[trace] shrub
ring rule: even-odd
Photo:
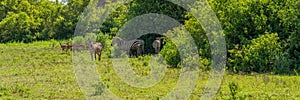
[[[300,71],[300,40],[299,36],[300,38],[300,33],[298,32],[299,33],[294,32],[296,33],[292,33],[292,34],[287,41],[286,46],[287,44],[287,52],[290,56],[290,58],[291,58],[293,62],[292,61],[293,65],[291,67],[291,69],[295,69],[299,71]]]
[[[166,38],[163,44],[165,44],[161,52],[160,53],[164,58],[167,64],[171,65],[173,67],[179,67],[179,65],[190,67],[199,66],[199,58],[198,60],[199,53],[197,53],[198,50],[196,45],[191,35],[185,30],[181,27],[177,27],[176,29],[175,27],[173,32],[169,31],[166,34],[167,40]],[[183,62],[185,63],[180,63]],[[183,64],[185,65],[182,65]]]
[[[285,57],[287,55],[283,52],[281,42],[279,42],[279,38],[277,33],[272,33],[274,34],[265,33],[267,34],[262,35],[255,39],[251,40],[251,43],[248,45],[242,45],[241,49],[237,44],[235,49],[229,50],[231,54],[229,60],[229,69],[235,71],[244,71],[248,72],[252,71],[259,72],[268,72],[272,71],[281,70],[284,68],[288,68],[289,64],[288,61],[290,60]]]
[[[87,39],[82,36],[77,36],[73,38],[73,43],[76,44],[86,44]]]
[[[237,98],[237,95],[239,91],[239,88],[238,83],[234,82],[230,82],[228,85],[230,90],[231,99],[234,100],[238,99]]]
[[[173,67],[178,67],[178,66],[180,63],[180,57],[177,47],[171,40],[167,39],[163,42],[166,42],[163,44],[165,44],[163,49],[161,50],[160,54],[163,54],[161,55],[165,58],[164,59],[167,63],[167,64],[172,66]]]
[[[106,55],[110,55],[111,47],[110,43],[111,44],[110,36],[108,34],[104,34],[100,32],[97,36],[97,37],[96,41],[101,43],[103,46],[103,51],[102,52]]]

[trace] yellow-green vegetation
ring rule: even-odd
[[[209,21],[220,22],[226,43],[227,55],[227,70],[238,73],[241,71],[249,73],[253,71],[255,72],[264,73],[272,72],[278,74],[289,74],[296,70],[299,74],[300,68],[300,36],[299,0],[245,0],[241,1],[233,0],[205,0],[206,2],[199,0],[193,0],[176,4],[173,0],[131,0],[125,4],[120,4],[126,1],[107,0],[102,6],[102,0],[13,0],[2,0],[0,3],[0,43],[19,42],[29,43],[35,41],[45,41],[53,39],[69,39],[74,36],[75,43],[79,43],[84,40],[82,37],[90,33],[101,35],[97,37],[97,42],[104,44],[105,39],[111,40],[116,34],[121,32],[120,37],[125,36],[128,38],[138,38],[136,32],[126,32],[121,28],[129,27],[128,23],[134,19],[150,13],[168,16],[179,22],[191,35],[202,59],[201,62],[205,62],[208,66],[212,61],[210,48],[213,43],[220,44],[216,41],[209,41],[208,36],[211,36],[207,29],[216,29],[215,25],[211,24],[210,28],[205,28],[206,25],[200,21]],[[161,17],[153,17],[153,21],[158,21],[163,25],[167,25],[168,27],[161,26],[151,29],[154,33],[143,33],[151,27],[142,25],[151,25],[144,21],[135,24],[140,27],[135,27],[137,34],[148,34],[138,37],[145,41],[145,53],[149,54],[155,52],[151,45],[156,37],[160,37],[161,33],[165,33],[179,25],[173,25],[166,20],[159,21]],[[166,38],[162,43],[162,54],[166,58],[167,63],[175,67],[180,64],[179,55],[173,43]],[[108,9],[118,3],[118,7],[110,13]],[[90,4],[101,4],[96,7],[86,7]],[[211,14],[206,14],[207,9],[212,9]],[[218,17],[216,18],[201,15],[212,15]],[[195,19],[197,16],[204,20]],[[162,32],[153,31],[164,29]],[[106,19],[104,14],[109,14]],[[183,37],[178,37],[181,39],[188,39]],[[203,5],[211,5],[209,7]],[[185,9],[184,7],[190,7]]]
[[[77,84],[75,74],[78,70],[73,67],[75,61],[83,61],[82,65],[96,62],[96,68],[83,66],[88,70],[99,72],[99,76],[88,73],[91,77],[103,80],[105,84],[96,84],[92,87],[99,90],[92,94],[97,96],[102,93],[101,89],[105,86],[115,94],[120,97],[126,99],[160,99],[174,89],[178,82],[182,66],[185,65],[180,57],[183,52],[193,51],[188,49],[193,48],[198,51],[188,55],[183,61],[190,61],[189,65],[199,66],[194,62],[201,62],[199,78],[197,85],[189,99],[199,100],[203,94],[210,95],[209,91],[215,88],[204,85],[208,82],[215,82],[209,80],[211,65],[219,62],[212,59],[214,55],[219,55],[219,50],[210,49],[221,46],[216,44],[226,44],[226,50],[220,50],[227,54],[226,64],[224,77],[221,86],[214,99],[278,99],[283,100],[300,98],[300,78],[297,73],[300,73],[300,22],[299,15],[300,0],[207,0],[207,4],[201,0],[183,0],[184,6],[191,8],[186,9],[178,4],[169,0],[134,0],[128,2],[123,0],[0,0],[0,100],[7,99],[85,99],[84,93],[80,88],[81,84]],[[137,88],[127,84],[121,79],[113,68],[113,64],[110,55],[114,49],[110,47],[112,38],[121,32],[120,36],[128,36],[127,38],[136,38],[134,33],[147,34],[137,38],[145,41],[145,56],[129,59],[131,67],[139,76],[146,76],[153,72],[150,67],[153,63],[148,60],[153,58],[154,49],[151,45],[156,38],[162,38],[162,46],[160,55],[163,56],[168,67],[165,72],[164,76],[160,82],[149,88]],[[57,40],[69,39],[70,43],[83,44],[89,39],[92,39],[103,44],[104,49],[101,61],[92,61],[88,55],[83,59],[73,59],[71,50],[68,52],[62,51]],[[140,21],[137,25],[142,27],[134,27],[138,31],[130,32],[126,32],[122,28],[132,26],[127,24],[138,17],[149,13],[162,14],[170,17],[179,22],[181,26],[175,26],[171,24],[164,24],[168,20],[159,21],[160,17],[153,17],[153,22],[158,21],[167,27],[162,26],[151,30],[160,30],[163,28],[171,28],[162,32],[152,31],[157,33],[142,33],[150,29],[146,21]],[[215,36],[213,31],[210,32],[206,29],[213,29],[217,28],[212,24],[219,22],[222,29],[223,35],[214,37],[217,41],[223,36],[227,42],[210,41],[209,36]],[[159,33],[182,33],[178,35],[175,42],[169,37],[165,36]],[[177,28],[182,26],[189,32],[192,38],[185,37],[187,32]],[[88,50],[80,51],[75,51],[80,57],[89,52]],[[114,9],[111,14],[107,8],[112,7],[118,3],[118,8]],[[213,21],[208,28],[202,21]],[[84,9],[90,4],[97,4],[97,7],[89,6],[90,9]],[[216,19],[202,15],[209,15],[216,16]],[[207,13],[208,9],[212,9],[214,13]],[[204,20],[196,20],[196,16],[200,17]],[[110,13],[107,16],[100,13]],[[196,45],[186,45],[194,42]],[[101,1],[108,1],[102,4]],[[128,3],[120,4],[125,1]],[[187,44],[185,45],[175,45],[178,44]]]
[[[83,92],[82,92],[77,84],[72,63],[72,52],[62,52],[57,41],[42,41],[40,42],[35,42],[27,44],[21,43],[14,43],[0,44],[0,99],[84,99],[85,97]],[[222,84],[217,94],[213,99],[284,99],[295,99],[300,98],[300,76],[287,76],[267,74],[259,74],[255,73],[249,74],[234,74],[226,73],[222,82]],[[96,61],[98,72],[100,73],[99,77],[104,81],[105,85],[110,90],[118,96],[125,99],[158,99],[163,97],[171,91],[176,86],[180,73],[180,68],[167,68],[165,75],[161,82],[150,88],[138,88],[132,87],[121,80],[119,78],[113,70],[112,65],[111,58],[107,58],[107,55],[103,55],[101,61]],[[131,67],[137,74],[142,76],[149,74],[150,70],[149,65],[150,65],[148,60],[153,56],[148,55],[147,56],[135,58],[130,58],[130,63]],[[208,90],[210,89],[203,86],[207,81],[209,75],[208,72],[200,72],[198,83],[190,97],[193,100],[199,100],[204,90]]]

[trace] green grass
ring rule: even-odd
[[[84,93],[80,89],[77,83],[72,63],[72,56],[71,52],[62,52],[57,41],[44,41],[42,42],[36,42],[28,44],[16,43],[0,44],[0,99],[85,99]],[[236,91],[235,95],[236,99],[284,99],[296,99],[300,98],[300,76],[288,76],[264,74],[250,75],[225,74],[221,87],[214,99],[232,99],[229,84],[236,84]],[[107,55],[103,55],[100,62],[96,61],[98,72],[100,73],[99,77],[103,80],[108,89],[118,96],[125,99],[156,99],[161,98],[168,94],[176,86],[179,76],[181,70],[178,68],[167,68],[164,78],[158,83],[152,87],[148,88],[139,88],[133,87],[127,84],[120,79],[112,68],[112,63],[110,58],[107,58]],[[151,65],[148,61],[152,56],[144,56],[146,57],[132,58],[130,60],[131,68],[140,76],[147,76],[151,71],[149,66]],[[210,90],[202,86],[207,82],[209,74],[206,72],[201,72],[197,85],[191,94],[190,99],[197,100],[201,97],[203,90]]]

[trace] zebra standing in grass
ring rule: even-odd
[[[130,51],[137,51],[136,52],[136,56],[139,56],[143,54],[144,52],[144,41],[142,40],[135,40],[135,41],[130,48],[130,49],[129,53],[130,52],[130,56],[132,56],[133,55]]]
[[[135,39],[134,40],[126,41],[118,37],[115,37],[112,42],[112,46],[116,46],[115,45],[120,49],[126,52],[126,55],[127,53],[130,57],[130,50],[136,50],[137,56],[142,55],[144,51],[144,42],[143,40],[139,40]]]
[[[155,53],[158,54],[160,51],[161,46],[161,42],[159,38],[155,38],[157,39],[153,41],[155,42],[152,43],[153,48],[155,49]]]
[[[103,45],[100,43],[93,42],[90,40],[89,39],[90,52],[92,60],[94,60],[95,59],[96,61],[96,55],[98,55],[98,61],[102,60],[101,59],[102,52],[103,48]]]

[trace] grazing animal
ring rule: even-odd
[[[90,52],[92,60],[94,60],[95,59],[96,61],[96,55],[98,55],[98,61],[102,60],[101,59],[102,51],[103,47],[104,46],[100,43],[93,42],[89,40]]]
[[[132,45],[130,49],[130,51],[136,51],[135,53],[136,55],[134,56],[138,57],[136,56],[141,56],[144,52],[144,41],[142,41],[138,40],[140,41],[135,41]],[[130,54],[131,57],[133,54]],[[129,52],[131,53],[133,52]]]
[[[157,39],[153,41],[152,45],[155,50],[155,52],[157,55],[160,51],[161,45],[161,41],[158,39]]]
[[[126,52],[126,55],[127,53],[130,57],[130,50],[136,50],[137,52],[137,56],[142,55],[144,51],[144,42],[143,40],[139,40],[135,39],[134,40],[126,41],[118,37],[115,37],[112,42],[112,46],[116,45],[120,49]]]
[[[66,51],[66,52],[72,48],[72,45],[68,44],[70,43],[63,44],[59,42],[60,46],[62,50],[62,51]]]

